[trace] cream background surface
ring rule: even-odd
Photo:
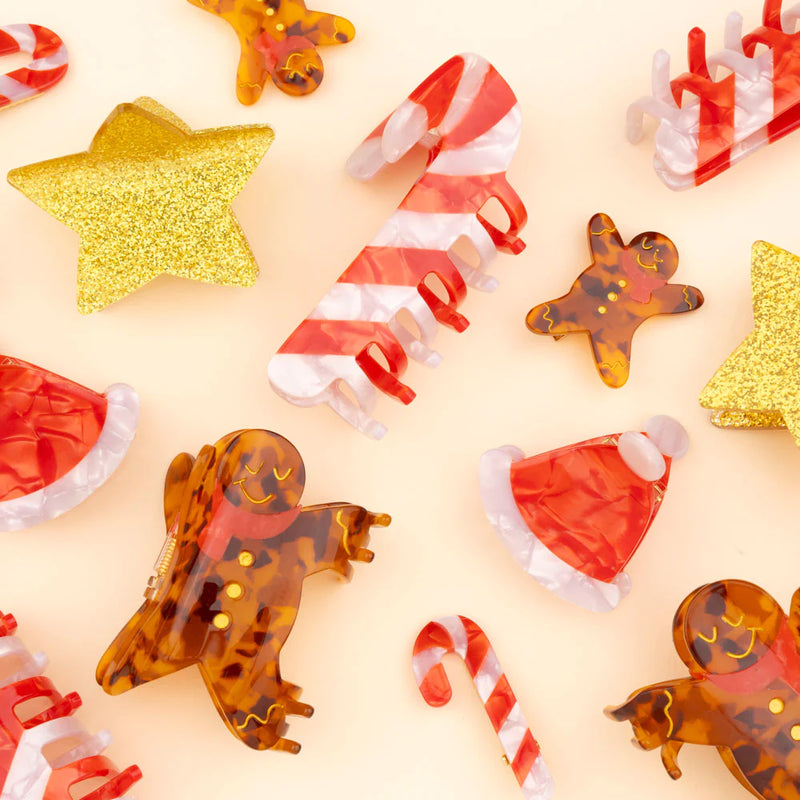
[[[0,114],[0,170],[85,149],[113,106],[147,93],[197,128],[256,122],[273,124],[277,141],[234,206],[262,269],[258,285],[248,290],[217,288],[164,277],[104,312],[83,319],[74,308],[77,237],[8,186],[0,187],[0,349],[99,389],[121,380],[136,387],[143,402],[139,433],[126,461],[105,487],[66,516],[27,532],[0,535],[0,608],[17,616],[23,641],[50,654],[50,675],[63,691],[79,690],[85,701],[80,718],[93,730],[107,726],[116,736],[110,754],[120,766],[138,762],[147,776],[134,793],[140,800],[249,798],[468,799],[519,797],[513,774],[501,762],[499,744],[460,663],[451,662],[455,701],[443,710],[428,709],[413,683],[409,653],[418,630],[431,618],[457,612],[473,617],[489,634],[554,773],[560,800],[746,798],[712,748],[685,747],[681,782],[670,781],[655,754],[632,749],[630,728],[604,719],[601,709],[647,683],[685,675],[671,644],[671,616],[686,593],[709,580],[739,576],[759,583],[786,606],[800,580],[796,493],[800,455],[788,433],[717,431],[696,397],[717,366],[750,330],[749,248],[759,238],[800,253],[797,207],[800,135],[761,151],[704,187],[674,195],[652,171],[652,126],[638,148],[623,137],[626,106],[648,89],[651,54],[660,46],[673,52],[673,74],[685,69],[684,36],[696,24],[708,29],[712,48],[719,47],[730,0],[576,0],[548,3],[538,0],[328,0],[320,6],[353,19],[359,32],[354,44],[324,50],[326,79],[317,94],[297,100],[268,87],[259,105],[243,108],[234,97],[237,40],[226,24],[180,0],[4,0],[0,23],[37,22],[60,32],[71,51],[71,72],[48,96]],[[461,336],[442,328],[437,345],[445,361],[436,371],[412,364],[406,377],[419,396],[409,408],[382,399],[377,414],[391,429],[380,444],[364,438],[328,411],[296,409],[272,394],[265,375],[268,359],[394,209],[417,175],[418,159],[362,186],[346,176],[343,162],[364,136],[432,70],[454,53],[471,50],[489,58],[517,92],[524,114],[524,137],[509,176],[531,212],[525,253],[495,262],[501,286],[493,296],[471,291],[463,309],[473,325]],[[346,499],[395,516],[392,527],[374,535],[375,563],[357,566],[352,585],[321,574],[307,583],[299,620],[282,658],[283,673],[317,710],[313,720],[292,722],[289,735],[304,744],[299,757],[249,751],[227,733],[194,669],[112,699],[94,684],[93,671],[101,653],[137,606],[163,539],[162,482],[170,458],[246,426],[271,428],[291,438],[307,461],[306,504]],[[590,437],[641,426],[654,413],[672,413],[689,427],[693,449],[674,469],[665,508],[630,568],[634,591],[614,614],[600,617],[570,606],[539,587],[507,554],[483,515],[477,488],[477,461],[484,450],[512,442],[532,454]],[[618,392],[605,387],[595,373],[587,342],[575,336],[557,343],[527,333],[523,319],[530,306],[564,293],[588,260],[584,226],[597,210],[611,214],[627,240],[646,229],[672,236],[682,255],[676,279],[701,287],[707,304],[695,314],[651,321],[636,336],[630,383]],[[748,29],[759,21],[759,0],[740,0]]]

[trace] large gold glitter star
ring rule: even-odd
[[[722,365],[702,392],[700,402],[702,406],[713,410],[712,423],[720,427],[759,428],[788,428],[800,446],[800,258],[766,242],[756,242],[752,251],[752,289],[755,325],[754,330]]]
[[[31,200],[81,235],[78,265],[78,310],[84,314],[103,309],[164,273],[219,285],[253,286],[259,269],[230,205],[260,163],[275,136],[267,125],[211,129],[194,132],[172,113],[147,97],[133,103],[118,106],[98,131],[88,151],[11,170],[8,180]]]

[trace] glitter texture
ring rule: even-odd
[[[723,364],[700,395],[700,405],[713,410],[711,422],[720,427],[755,428],[788,428],[800,446],[800,258],[767,242],[756,242],[752,251],[752,287],[755,329]]]
[[[78,265],[78,309],[83,315],[105,308],[164,273],[220,285],[252,287],[259,269],[230,205],[260,163],[275,136],[266,125],[220,128],[194,132],[173,114],[148,97],[135,102],[118,106],[98,131],[88,151],[18,168],[9,172],[8,181],[38,205],[81,235]]]

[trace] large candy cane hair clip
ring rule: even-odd
[[[37,97],[59,82],[68,70],[68,55],[65,45],[57,34],[39,25],[16,24],[0,27],[0,57],[21,52],[32,54],[33,60],[28,65],[0,76],[0,109]]]
[[[741,14],[733,13],[728,17],[723,50],[707,58],[705,33],[697,27],[689,33],[689,71],[670,81],[670,57],[663,49],[655,54],[652,76],[652,95],[633,104],[628,111],[628,137],[634,144],[642,139],[644,113],[652,116],[660,123],[655,136],[655,168],[664,183],[672,189],[682,189],[704,183],[761,147],[787,135],[800,125],[797,109],[800,99],[800,31],[795,31],[800,15],[800,5],[781,14],[782,0],[765,0],[762,25],[743,37]],[[717,67],[729,70],[729,75],[716,79]],[[759,45],[765,46],[761,52],[756,52]]]
[[[41,676],[48,660],[42,653],[32,655],[15,635],[17,624],[14,617],[0,613],[0,796],[5,800],[73,800],[77,797],[87,800],[120,800],[143,775],[137,766],[121,771],[102,753],[110,745],[111,737],[105,730],[92,737],[72,715],[81,704],[81,698],[75,692],[62,697],[49,679]],[[35,704],[34,717],[24,712]],[[80,794],[80,790],[92,786],[90,794]]]
[[[475,622],[462,616],[453,616],[430,622],[418,635],[414,648],[413,661],[414,675],[423,698],[430,706],[439,707],[446,705],[452,697],[451,686],[441,661],[447,654],[456,654],[464,661],[504,751],[504,760],[511,766],[526,800],[549,800],[554,794],[554,782],[541,754],[540,748],[531,731],[510,685],[485,633]]]
[[[400,381],[410,358],[428,366],[438,366],[442,357],[430,347],[440,323],[461,332],[470,324],[457,309],[467,294],[467,286],[491,292],[499,283],[486,272],[498,251],[518,254],[525,246],[517,235],[527,220],[525,208],[505,177],[521,135],[521,113],[516,97],[501,75],[483,58],[472,54],[454,57],[433,73],[369,136],[347,163],[351,176],[368,180],[387,164],[397,162],[418,143],[429,151],[428,167],[389,220],[308,317],[283,344],[268,366],[272,388],[288,401],[301,406],[327,404],[353,426],[373,438],[382,438],[387,429],[371,416],[379,391],[408,404],[415,398],[414,390]],[[500,202],[510,221],[505,232],[492,225],[481,212],[492,198]],[[473,266],[453,250],[459,239],[470,241],[480,261]],[[400,320],[408,313],[418,329],[412,332]]]

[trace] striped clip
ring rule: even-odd
[[[439,707],[446,705],[452,697],[451,686],[441,661],[447,654],[456,654],[464,661],[504,750],[506,760],[512,768],[526,800],[549,800],[553,795],[555,785],[517,700],[485,633],[476,623],[462,616],[453,616],[431,622],[421,631],[414,646],[413,671],[422,696],[429,705]]]
[[[58,35],[46,28],[37,25],[21,24],[0,27],[0,56],[12,55],[20,52],[32,54],[34,60],[26,66],[0,76],[0,109],[9,107],[40,95],[58,83],[66,74],[68,67],[68,56],[66,47]]]

